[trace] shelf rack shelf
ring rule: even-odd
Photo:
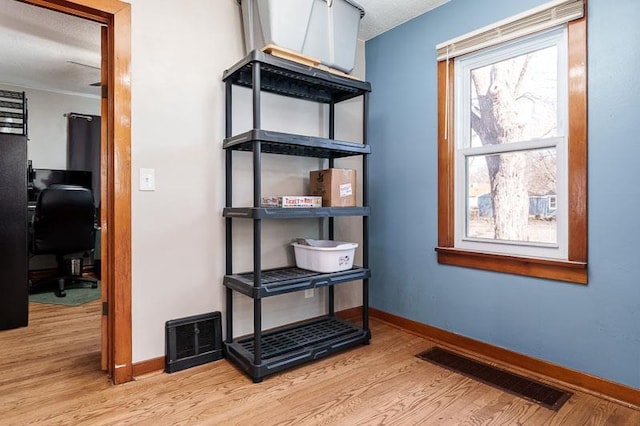
[[[362,144],[344,141],[339,141],[325,138],[306,136],[257,129],[253,129],[239,135],[225,139],[223,148],[242,151],[253,151],[253,147],[257,142],[261,142],[260,147],[262,153],[278,154],[311,157],[322,158],[338,158],[357,155],[370,154],[370,146]]]
[[[261,298],[310,289],[331,286],[351,281],[370,278],[370,270],[355,265],[352,269],[333,273],[320,273],[294,267],[277,268],[261,272],[261,279],[259,288],[254,286],[254,272],[249,272],[225,276],[224,281],[225,286],[253,298]]]
[[[370,212],[369,207],[332,207],[310,208],[266,208],[260,207],[256,208],[250,207],[230,207],[223,210],[223,216],[230,218],[259,219],[288,219],[311,218],[336,217],[345,216],[368,216]]]
[[[226,356],[238,365],[253,378],[262,377],[341,351],[346,348],[368,343],[370,339],[369,331],[333,316],[326,316],[275,329],[262,333],[261,339],[262,361],[258,364],[253,362],[255,354],[255,336],[251,335],[238,338],[226,344]]]
[[[226,328],[225,351],[228,358],[239,366],[256,382],[262,381],[265,376],[361,344],[367,344],[370,339],[368,320],[368,282],[370,276],[368,242],[368,155],[371,151],[367,141],[368,96],[371,89],[370,83],[304,65],[258,51],[254,51],[224,72],[226,125],[223,147],[225,151],[225,193],[226,201],[223,213],[226,225],[226,272],[223,283],[226,288]],[[262,154],[274,154],[320,158],[328,160],[328,168],[334,167],[334,159],[351,156],[362,156],[362,207],[288,208],[260,208]],[[334,239],[334,217],[362,216],[362,265],[346,271],[331,273],[319,273],[291,267],[263,270],[261,266],[261,232],[263,220],[314,218],[328,220],[328,238]],[[270,93],[327,104],[329,108],[329,137],[325,138],[270,131],[261,128],[261,92]],[[262,330],[262,298],[321,287],[327,287],[327,316],[269,330]],[[363,96],[363,143],[335,140],[335,104],[359,96]],[[253,207],[232,206],[232,158],[235,151],[251,152],[253,165]],[[334,285],[362,279],[363,309],[361,326],[337,318],[334,309]],[[251,272],[233,273],[233,221],[237,219],[251,220],[253,224],[253,268]],[[232,98],[234,85],[252,89],[252,130],[232,136]],[[233,291],[253,299],[253,334],[236,338],[233,334]]]
[[[254,77],[253,68],[258,63],[260,68],[260,90],[266,92],[323,103],[336,103],[360,96],[371,91],[370,83],[340,75],[273,56],[260,51],[254,50],[246,57],[224,72],[223,81],[233,84],[250,88],[254,88]]]

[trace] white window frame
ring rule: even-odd
[[[456,193],[454,199],[455,224],[454,235],[454,244],[456,248],[468,250],[518,256],[555,259],[568,259],[568,161],[567,144],[568,126],[567,37],[566,24],[549,31],[520,39],[460,57],[456,59],[454,75],[455,128],[456,144],[454,174]],[[545,148],[555,148],[557,157],[557,207],[556,213],[557,227],[557,244],[496,240],[467,237],[467,192],[466,159],[473,156],[525,151]],[[471,70],[554,45],[558,47],[558,103],[557,107],[558,135],[554,137],[472,148],[467,146],[471,139]]]

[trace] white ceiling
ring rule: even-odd
[[[351,0],[365,9],[365,15],[361,22],[359,33],[359,38],[363,40],[368,40],[386,31],[412,19],[451,0]]]
[[[59,13],[11,0],[0,0],[0,78],[0,83],[10,84],[26,87],[95,95],[99,95],[99,88],[89,85],[100,81],[100,25],[94,22]],[[74,64],[69,62],[75,62],[83,65]]]
[[[0,0],[0,83],[9,84],[26,87],[98,96],[99,88],[90,85],[100,81],[100,25],[94,22],[33,6],[13,0]],[[368,40],[390,29],[449,1],[450,0],[349,0],[361,5],[365,10],[365,15],[361,22],[359,35],[359,39]]]

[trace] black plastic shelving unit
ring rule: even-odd
[[[371,90],[370,83],[342,76],[263,53],[254,51],[224,72],[226,107],[226,132],[223,146],[226,157],[226,206],[223,213],[226,225],[226,273],[223,282],[226,288],[226,330],[225,355],[243,370],[256,382],[260,382],[265,376],[370,341],[368,314],[369,259],[368,238],[368,156],[370,149],[367,140],[368,95]],[[328,168],[334,167],[334,159],[350,156],[362,156],[362,206],[290,209],[260,207],[262,153],[321,158],[328,160]],[[328,238],[334,239],[334,218],[343,216],[363,216],[362,266],[355,266],[350,270],[333,273],[319,273],[294,267],[287,267],[265,270],[261,268],[261,230],[263,220],[314,218],[328,221]],[[267,92],[327,104],[329,108],[329,138],[313,137],[265,130],[261,128],[261,92]],[[328,287],[327,315],[269,330],[262,330],[262,298],[321,287]],[[335,140],[335,104],[359,96],[363,96],[363,143]],[[234,151],[252,152],[253,170],[253,207],[232,207],[232,160]],[[362,279],[363,305],[361,324],[357,325],[336,317],[334,307],[334,285]],[[241,273],[233,273],[232,232],[234,219],[252,220],[253,224],[253,271]],[[234,84],[252,89],[253,128],[241,134],[232,135],[232,101]],[[233,294],[234,290],[253,299],[253,333],[247,336],[233,337]]]

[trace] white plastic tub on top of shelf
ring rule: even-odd
[[[246,53],[272,45],[297,52],[318,60],[323,64],[347,73],[351,72],[355,65],[355,57],[359,24],[365,12],[363,8],[352,0],[238,0],[241,5],[244,36]]]
[[[332,273],[351,269],[353,266],[355,251],[359,244],[355,243],[327,240],[322,240],[306,239],[307,244],[291,243],[294,248],[296,263],[297,267],[317,272]]]

